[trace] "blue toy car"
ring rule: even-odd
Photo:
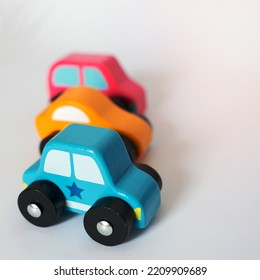
[[[79,124],[71,124],[59,133],[46,144],[40,159],[33,164],[23,175],[24,189],[18,197],[18,206],[23,216],[34,225],[45,227],[55,224],[64,209],[79,213],[84,213],[84,227],[91,238],[102,244],[111,246],[122,243],[131,231],[132,227],[141,228],[147,227],[160,206],[160,192],[162,185],[161,179],[157,172],[149,166],[144,164],[133,164],[119,134],[113,130]]]

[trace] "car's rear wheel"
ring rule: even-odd
[[[52,133],[43,139],[41,141],[39,147],[40,154],[42,154],[44,148],[47,143],[60,131],[56,131]]]
[[[135,115],[139,117],[145,121],[150,127],[152,129],[153,129],[152,125],[149,119],[144,115],[139,113],[135,113]]]
[[[160,190],[162,189],[162,180],[159,174],[155,169],[148,165],[143,163],[136,163],[135,165],[140,169],[148,174],[156,181],[158,185]]]
[[[57,222],[65,206],[65,198],[61,190],[52,182],[43,180],[34,182],[21,192],[18,198],[18,206],[21,213],[27,221],[37,226],[44,227],[51,226]]]
[[[85,215],[84,220],[84,226],[86,231],[91,238],[97,242],[108,246],[112,246],[117,245],[125,241],[125,240],[131,231],[135,217],[133,209],[124,201],[118,198],[109,197],[100,200],[95,203]]]
[[[137,148],[134,143],[130,139],[126,137],[121,135],[121,137],[127,150],[130,157],[133,162],[137,159],[138,155],[138,151]]]
[[[134,113],[136,112],[136,105],[132,102],[122,97],[118,96],[111,96],[110,98],[116,105],[125,110],[129,112]]]
[[[56,100],[64,91],[62,91],[58,93],[50,99],[50,103]]]

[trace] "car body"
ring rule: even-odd
[[[46,144],[40,159],[24,172],[23,179],[25,188],[24,193],[36,182],[50,182],[58,187],[64,196],[66,209],[73,212],[85,214],[96,202],[108,197],[118,198],[128,204],[134,212],[134,227],[141,228],[147,227],[158,210],[160,203],[160,189],[155,179],[151,176],[138,168],[131,162],[121,138],[118,133],[113,130],[79,124],[71,124],[58,134]]]
[[[59,94],[70,87],[85,86],[92,87],[101,91],[106,95],[110,97],[118,97],[123,99],[128,104],[132,111],[135,111],[139,113],[144,113],[146,105],[145,94],[144,89],[138,84],[128,77],[114,56],[106,55],[97,55],[77,53],[73,53],[57,61],[51,66],[48,77],[49,91],[49,95],[50,99],[54,99]]]
[[[122,109],[116,105],[106,96],[94,89],[85,87],[69,88],[54,101],[48,104],[46,108],[36,117],[35,121],[36,127],[41,139],[45,139],[55,132],[59,132],[69,124],[72,123],[80,123],[114,129],[122,136],[130,140],[137,149],[137,158],[139,159],[143,156],[151,141],[152,137],[152,128],[146,121],[139,116]]]

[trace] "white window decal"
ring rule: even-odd
[[[49,173],[57,175],[69,177],[71,176],[71,172],[70,157],[69,153],[67,152],[56,150],[50,150],[47,155],[45,159],[44,167],[44,171],[47,173]]]
[[[87,115],[81,110],[73,106],[63,106],[55,110],[52,116],[52,119],[56,121],[63,121],[81,123],[89,123],[90,121]]]
[[[98,184],[104,185],[104,181],[100,171],[94,159],[88,156],[79,155],[77,154],[73,154],[73,158],[75,177],[80,180],[81,180]]]

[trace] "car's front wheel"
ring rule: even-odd
[[[65,198],[61,190],[52,182],[43,180],[44,181],[37,181],[28,186],[26,189],[21,192],[18,198],[18,206],[21,213],[27,221],[37,226],[44,227],[50,226],[56,223],[65,206]]]
[[[130,232],[132,228],[135,217],[133,209],[124,201],[118,198],[109,197],[97,201],[85,215],[84,220],[84,226],[86,231],[91,238],[97,242],[108,246],[112,246],[117,245],[121,243],[126,239]]]

